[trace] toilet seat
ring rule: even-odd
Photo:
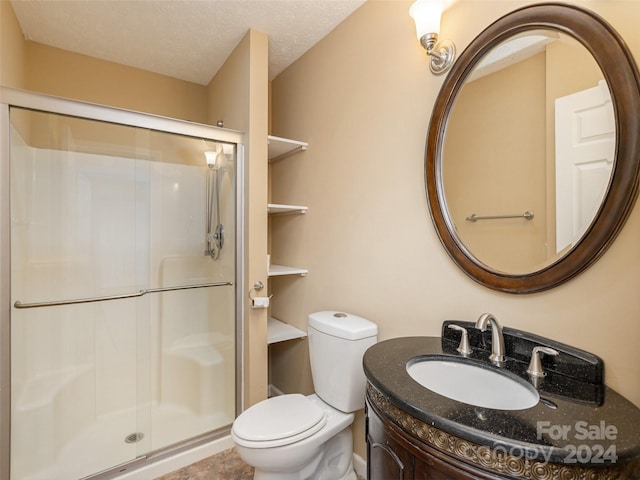
[[[312,435],[321,429],[326,424],[327,412],[300,394],[288,394],[267,399],[249,408],[238,417],[233,424],[232,433],[235,441],[240,445],[253,448],[270,448],[294,443]]]

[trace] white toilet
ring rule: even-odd
[[[306,397],[300,394],[288,394],[267,399],[249,408],[235,420],[231,433],[238,454],[245,462],[255,468],[254,480],[356,480],[352,462],[352,434],[350,426],[353,421],[355,411],[364,408],[365,378],[362,366],[362,357],[367,348],[377,342],[377,326],[368,320],[354,315],[331,311],[325,311],[308,315],[308,335],[310,359],[315,394]]]

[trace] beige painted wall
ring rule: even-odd
[[[480,261],[499,271],[526,273],[542,268],[546,261],[546,192],[545,55],[539,54],[518,63],[466,84],[458,96],[449,121],[443,150],[447,163],[443,171],[444,189],[449,210],[459,236]],[[523,214],[526,210],[534,212],[534,218],[529,221],[521,218],[511,219],[469,221],[465,219],[474,213],[480,216]]]
[[[114,63],[28,41],[26,41],[26,89],[47,94],[164,116],[202,123],[206,123],[207,90],[205,86]]]
[[[227,60],[209,86],[208,116],[212,124],[221,119],[226,127],[245,132],[245,204],[245,283],[241,290],[246,293],[257,280],[267,285],[266,259],[267,251],[267,151],[268,105],[268,35],[251,29]],[[245,371],[244,376],[244,403],[247,407],[267,397],[267,311],[263,309],[251,309],[247,295],[243,295],[245,303],[244,334]]]
[[[24,88],[25,83],[24,74],[25,50],[24,39],[14,12],[8,1],[0,1],[0,84],[6,86],[14,88]]]
[[[444,319],[475,320],[482,312],[493,312],[504,325],[549,337],[601,355],[606,364],[606,383],[640,406],[640,296],[640,209],[637,205],[616,242],[594,266],[569,283],[544,293],[520,296],[494,292],[475,283],[453,264],[443,249],[430,220],[423,179],[425,138],[434,101],[443,79],[430,74],[425,56],[414,35],[414,26],[407,12],[411,2],[370,0],[272,83],[272,133],[310,142],[307,153],[273,165],[272,194],[279,202],[309,205],[309,214],[272,222],[272,261],[307,266],[310,273],[304,278],[273,280],[273,315],[304,329],[308,313],[325,309],[345,310],[368,318],[379,324],[379,339],[412,335],[438,335]],[[443,17],[441,33],[461,50],[489,23],[516,7],[532,2],[459,0]],[[312,392],[305,341],[272,346],[272,379],[284,391]],[[636,35],[640,12],[640,2],[596,1],[587,3],[616,27],[640,59],[640,36]],[[364,434],[360,414],[356,427],[356,451],[364,456]]]
[[[162,75],[66,51],[30,41],[25,41],[14,13],[8,1],[2,0],[0,4],[0,85],[88,102],[202,123],[207,123],[207,87]]]

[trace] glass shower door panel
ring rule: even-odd
[[[151,424],[151,449],[156,450],[230,425],[235,417],[235,363],[234,324],[227,319],[234,314],[233,287],[220,287],[209,289],[187,290],[163,293],[158,302],[159,313],[152,337],[156,339],[159,355],[152,360],[152,376],[153,394]]]
[[[23,304],[55,302],[125,294],[137,291],[140,282],[137,276],[140,253],[137,249],[140,217],[148,203],[148,179],[140,176],[133,158],[140,149],[138,129],[11,108],[11,299]],[[138,394],[138,299],[122,299],[110,301],[11,309],[11,345],[11,480],[77,479],[136,458],[138,446],[124,442],[127,435],[136,431]]]
[[[49,313],[43,309],[24,310],[13,314],[12,342],[20,350],[12,355],[12,383],[11,480],[23,480],[78,479],[134,459],[137,455],[136,446],[127,444],[124,440],[136,427],[135,323],[128,321],[136,312],[134,299],[118,302],[53,307]]]
[[[228,143],[34,111],[11,108],[11,300],[21,302],[23,308],[12,308],[11,480],[72,480],[113,468],[148,453],[230,425],[235,417],[236,146]],[[65,301],[64,305],[33,305]]]
[[[150,144],[153,157],[149,170],[150,186],[150,227],[149,282],[152,288],[226,283],[230,285],[163,292],[151,300],[151,350],[158,353],[151,358],[151,449],[155,450],[230,425],[235,417],[235,286],[235,222],[235,147],[229,144],[161,132],[150,132]]]

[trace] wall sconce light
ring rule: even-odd
[[[218,153],[217,151],[205,151],[204,153],[206,161],[207,167],[211,169],[215,169],[217,161]]]
[[[430,58],[430,69],[432,73],[439,75],[448,71],[452,65],[455,57],[455,46],[452,41],[446,40],[438,41],[438,36],[440,28],[440,22],[445,2],[444,0],[416,0],[410,8],[409,13],[415,22],[417,37],[421,44],[425,49]]]

